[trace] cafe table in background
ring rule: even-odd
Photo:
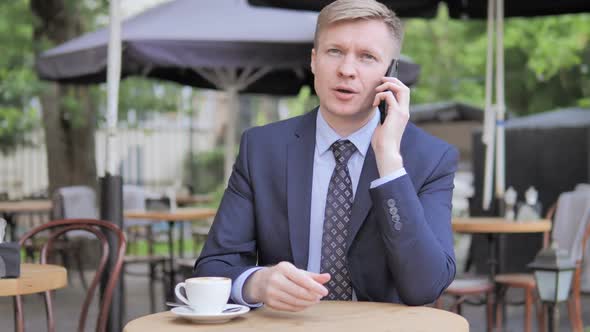
[[[452,223],[452,228],[454,232],[466,234],[485,234],[488,240],[488,248],[489,280],[495,282],[496,275],[502,272],[504,265],[499,254],[499,237],[504,234],[540,233],[544,233],[547,238],[552,227],[551,221],[547,219],[529,220],[509,220],[504,218],[494,217],[471,217],[469,218],[453,218]],[[493,316],[496,316],[497,303],[499,302],[502,295],[499,286],[494,287],[493,310]],[[502,316],[506,316],[505,309],[505,305],[502,308]]]
[[[16,218],[15,218],[17,214],[34,213],[50,213],[52,208],[52,204],[50,200],[40,199],[42,200],[30,200],[10,201],[6,201],[0,202],[0,215],[8,222],[10,229],[11,241],[16,241]]]
[[[128,219],[141,219],[155,222],[159,222],[163,220],[169,224],[168,231],[169,261],[169,286],[167,290],[167,300],[173,300],[173,289],[176,283],[175,278],[175,259],[173,235],[174,224],[177,223],[190,222],[208,219],[214,217],[217,211],[211,208],[178,208],[168,211],[153,211],[149,210],[143,211],[124,211],[124,217]],[[182,252],[184,245],[182,236],[180,237],[181,241],[179,245],[179,256],[182,256]]]

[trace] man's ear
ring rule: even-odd
[[[316,53],[315,48],[312,48],[311,53],[311,70],[314,75],[315,75],[315,69]]]

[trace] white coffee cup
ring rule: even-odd
[[[190,278],[176,285],[175,290],[176,297],[189,306],[194,312],[202,314],[216,314],[221,313],[228,301],[231,290],[231,279],[222,277],[197,277]],[[181,294],[180,289],[185,288],[186,298]]]

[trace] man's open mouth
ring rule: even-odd
[[[356,93],[355,91],[350,89],[344,88],[339,88],[335,89],[335,90],[341,93],[350,94]]]

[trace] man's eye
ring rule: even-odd
[[[341,51],[338,49],[337,49],[331,48],[333,49],[328,49],[328,54],[337,55],[341,54]]]
[[[373,56],[373,55],[365,53],[363,54],[362,54],[361,58],[364,60],[368,60],[372,61],[377,59]]]

